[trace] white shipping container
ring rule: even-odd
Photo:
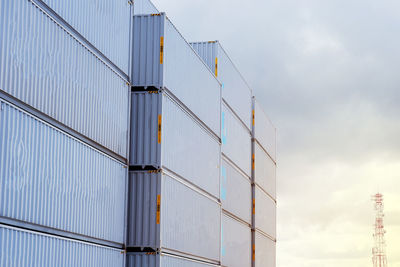
[[[11,227],[0,224],[0,266],[9,267],[19,267],[23,266],[36,267],[52,266],[63,267],[125,267],[125,255],[123,250],[78,241],[39,233]]]
[[[251,137],[250,133],[227,106],[223,103],[222,108],[221,126],[222,130],[221,134],[222,148],[222,153],[227,157],[237,166],[249,177],[251,177]]]
[[[221,198],[222,208],[237,217],[251,225],[251,209],[252,203],[251,186],[250,179],[247,177],[235,167],[231,164],[225,159],[223,158],[221,168]]]
[[[93,1],[71,0],[66,1],[54,0],[32,0],[32,2],[44,9],[49,14],[59,23],[69,30],[68,25],[73,28],[72,34],[81,41],[80,34],[84,39],[83,44],[87,46],[91,45],[103,55],[95,53],[104,61],[103,54],[106,58],[105,62],[109,60],[117,66],[127,78],[129,72],[130,40],[131,6],[127,0],[99,0]],[[41,2],[45,3],[54,12],[59,16],[54,16]]]
[[[259,144],[257,141],[254,145],[255,155],[255,163],[254,178],[254,182],[262,188],[266,192],[276,201],[276,163],[272,159]]]
[[[12,219],[16,223],[24,222],[79,235],[124,244],[124,239],[127,174],[126,166],[98,151],[8,103],[0,98],[0,217]]]
[[[276,265],[276,242],[256,231],[255,233],[254,231],[255,239],[254,244],[255,254],[255,258],[254,256],[255,262],[255,267],[275,267]]]
[[[274,239],[276,239],[276,202],[262,190],[257,186],[255,186],[255,211],[254,218],[255,216],[254,224],[254,228],[264,233]]]
[[[219,267],[216,265],[190,259],[167,254],[145,253],[127,253],[127,267]]]
[[[231,108],[249,130],[251,130],[252,91],[244,79],[221,45],[218,41],[212,41],[208,42],[202,42],[190,43],[193,47],[202,58],[218,79],[222,85],[222,96],[224,100]]]
[[[123,158],[127,158],[127,151],[129,103],[129,89],[124,80],[57,24],[30,1],[24,0],[16,0],[14,1],[0,1],[0,66],[0,90],[5,92],[85,136]]]
[[[221,209],[219,203],[214,199],[212,199],[175,177],[171,174],[161,171],[146,171],[142,172],[131,172],[129,180],[129,190],[130,194],[129,201],[128,247],[146,248],[150,248],[155,251],[159,249],[162,251],[194,256],[206,260],[216,262],[220,262],[220,247]]]
[[[155,92],[132,92],[131,127],[130,166],[134,166],[138,169],[150,166],[156,169],[161,168],[165,168],[177,174],[217,198],[219,198],[220,181],[220,145],[215,137],[204,128],[183,108],[170,96],[165,91],[161,93]]]
[[[222,246],[221,251],[221,262],[223,266],[236,267],[251,267],[251,228],[247,225],[244,224],[225,214],[222,214],[222,221],[221,242]]]
[[[140,87],[155,87],[159,89],[166,88],[207,126],[216,136],[220,136],[221,96],[221,91],[220,84],[213,74],[198,55],[177,30],[164,13],[149,15],[138,15],[133,17],[133,51],[132,80],[133,86]]]
[[[254,120],[253,135],[256,140],[260,144],[273,160],[276,163],[276,129],[273,125],[271,121],[265,113],[258,102],[254,97],[253,100],[253,112]]]

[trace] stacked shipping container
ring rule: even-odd
[[[16,0],[14,1],[0,1],[0,116],[0,266],[125,266],[125,257],[121,252],[125,242],[128,139],[129,93],[129,71],[131,6],[125,1],[100,0],[96,4],[87,1]]]
[[[0,266],[149,266],[153,267],[176,266],[274,266],[276,233],[275,226],[276,193],[275,188],[275,130],[256,102],[252,100],[252,92],[218,41],[188,44],[164,13],[159,13],[149,0],[122,1],[96,1],[17,0],[0,2],[0,74]]]

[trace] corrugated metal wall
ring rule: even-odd
[[[125,256],[124,251],[120,250],[88,243],[75,241],[70,239],[62,238],[28,231],[6,226],[0,224],[0,266],[9,267],[18,267],[25,266],[36,267],[51,266],[68,267],[72,266],[77,267],[85,267],[89,266],[104,267],[121,267],[125,266]]]
[[[156,16],[152,15],[142,15],[134,16],[133,22],[134,32],[133,55],[133,64],[132,81],[134,86],[139,87],[144,87],[153,86],[157,88],[166,88],[174,95],[210,129],[216,136],[220,136],[220,114],[221,106],[220,102],[221,92],[220,85],[202,60],[193,49],[180,34],[174,26],[166,17],[164,12]]]
[[[246,225],[227,215],[223,214],[222,219],[222,230],[221,239],[222,241],[221,262],[223,266],[236,267],[247,267],[251,266],[251,229],[249,225]]]
[[[273,241],[267,237],[258,232],[254,232],[255,238],[255,267],[275,267],[276,265],[276,242]]]
[[[190,187],[181,183],[169,174],[155,171],[147,171],[143,172],[131,172],[130,177],[129,228],[128,247],[149,247],[154,249],[161,248],[165,250],[174,251],[207,259],[213,261],[219,262],[220,211],[220,207],[218,203]]]
[[[0,48],[0,89],[91,139],[126,159],[127,155],[128,119],[128,87],[123,80],[106,65],[63,29],[58,24],[29,1],[25,0],[0,1]]]
[[[0,216],[53,228],[122,244],[124,243],[125,206],[125,193],[127,170],[124,165],[24,112],[0,99],[0,190]]]
[[[176,173],[192,183],[213,195],[219,198],[219,175],[220,153],[220,146],[217,140],[205,129],[183,108],[166,93],[140,92],[132,92],[131,126],[131,142],[130,165],[138,167],[152,166],[156,169],[162,167],[166,168]]]

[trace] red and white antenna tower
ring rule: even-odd
[[[383,194],[378,193],[371,198],[374,202],[374,208],[376,215],[374,227],[375,227],[373,235],[375,244],[372,250],[372,255],[373,267],[387,267],[386,249],[385,236],[386,230],[385,232],[383,220],[384,215],[384,211]]]

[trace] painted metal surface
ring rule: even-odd
[[[254,144],[255,152],[255,168],[254,181],[276,201],[276,164],[257,142]]]
[[[127,253],[127,267],[209,267],[213,266],[217,267],[217,265],[214,265],[181,257],[170,255],[151,253]]]
[[[251,225],[251,207],[252,203],[251,186],[250,180],[245,176],[227,160],[223,158],[221,168],[221,198],[222,208],[232,214],[236,216]]]
[[[100,152],[84,144],[0,99],[0,216],[99,239],[111,241],[122,244],[124,240],[125,210],[125,191],[127,180],[127,169],[120,163]]]
[[[222,85],[222,97],[228,104],[248,129],[251,130],[251,125],[252,91],[226,52],[218,41],[213,41],[209,42],[201,42],[191,43],[192,46],[203,59],[208,66],[216,76]]]
[[[134,6],[134,13],[135,15],[146,14],[154,14],[159,13],[159,12],[152,2],[148,0],[136,0],[133,2]]]
[[[101,61],[67,33],[44,13],[27,0],[0,1],[0,66],[0,89],[19,99],[76,131],[84,135],[119,155],[127,158],[127,143],[129,106],[128,101],[129,89],[125,82]]]
[[[220,84],[213,74],[198,55],[177,30],[164,13],[156,15],[142,15],[134,16],[133,21],[133,51],[132,82],[134,86],[142,87],[153,86],[159,88],[166,88],[170,91],[209,128],[216,136],[220,136],[220,120],[221,102],[220,104],[221,91]]]
[[[276,242],[273,241],[267,237],[256,231],[254,234],[255,234],[255,267],[275,267],[276,265]]]
[[[173,177],[169,174],[163,172],[146,171],[142,172],[130,172],[129,187],[130,192],[129,205],[128,247],[146,247],[155,249],[159,248],[170,251],[176,251],[184,254],[191,255],[214,261],[220,261],[220,224],[221,216],[219,203],[209,198]]]
[[[65,267],[125,267],[125,255],[122,250],[114,249],[88,243],[75,241],[70,239],[60,238],[55,236],[47,235],[6,226],[0,224],[0,266],[13,267],[27,266],[34,267],[54,266]]]
[[[106,0],[87,1],[75,0],[62,1],[56,0],[32,0],[35,2],[43,2],[54,11],[67,23],[71,26],[90,43],[95,47],[126,74],[129,74],[130,38],[131,6],[127,0],[116,0],[112,1]]]
[[[166,93],[140,92],[132,92],[131,127],[130,165],[139,167],[150,166],[157,168],[164,167],[183,177],[192,183],[218,198],[219,194],[220,156],[220,146],[217,140],[198,123]]]
[[[223,214],[222,217],[222,224],[221,241],[222,245],[221,254],[221,262],[223,266],[236,267],[251,267],[251,228],[238,221],[227,215]]]
[[[271,198],[257,186],[255,186],[255,223],[254,228],[259,230],[263,232],[272,238],[276,240],[276,205],[275,201]]]
[[[222,153],[225,155],[249,177],[251,177],[251,137],[250,133],[237,118],[230,109],[224,104],[222,105],[221,126],[222,130],[221,134],[222,148]]]
[[[276,162],[276,129],[273,125],[271,121],[265,113],[260,105],[257,100],[253,97],[254,113],[254,125],[253,134],[256,139],[273,160]]]

